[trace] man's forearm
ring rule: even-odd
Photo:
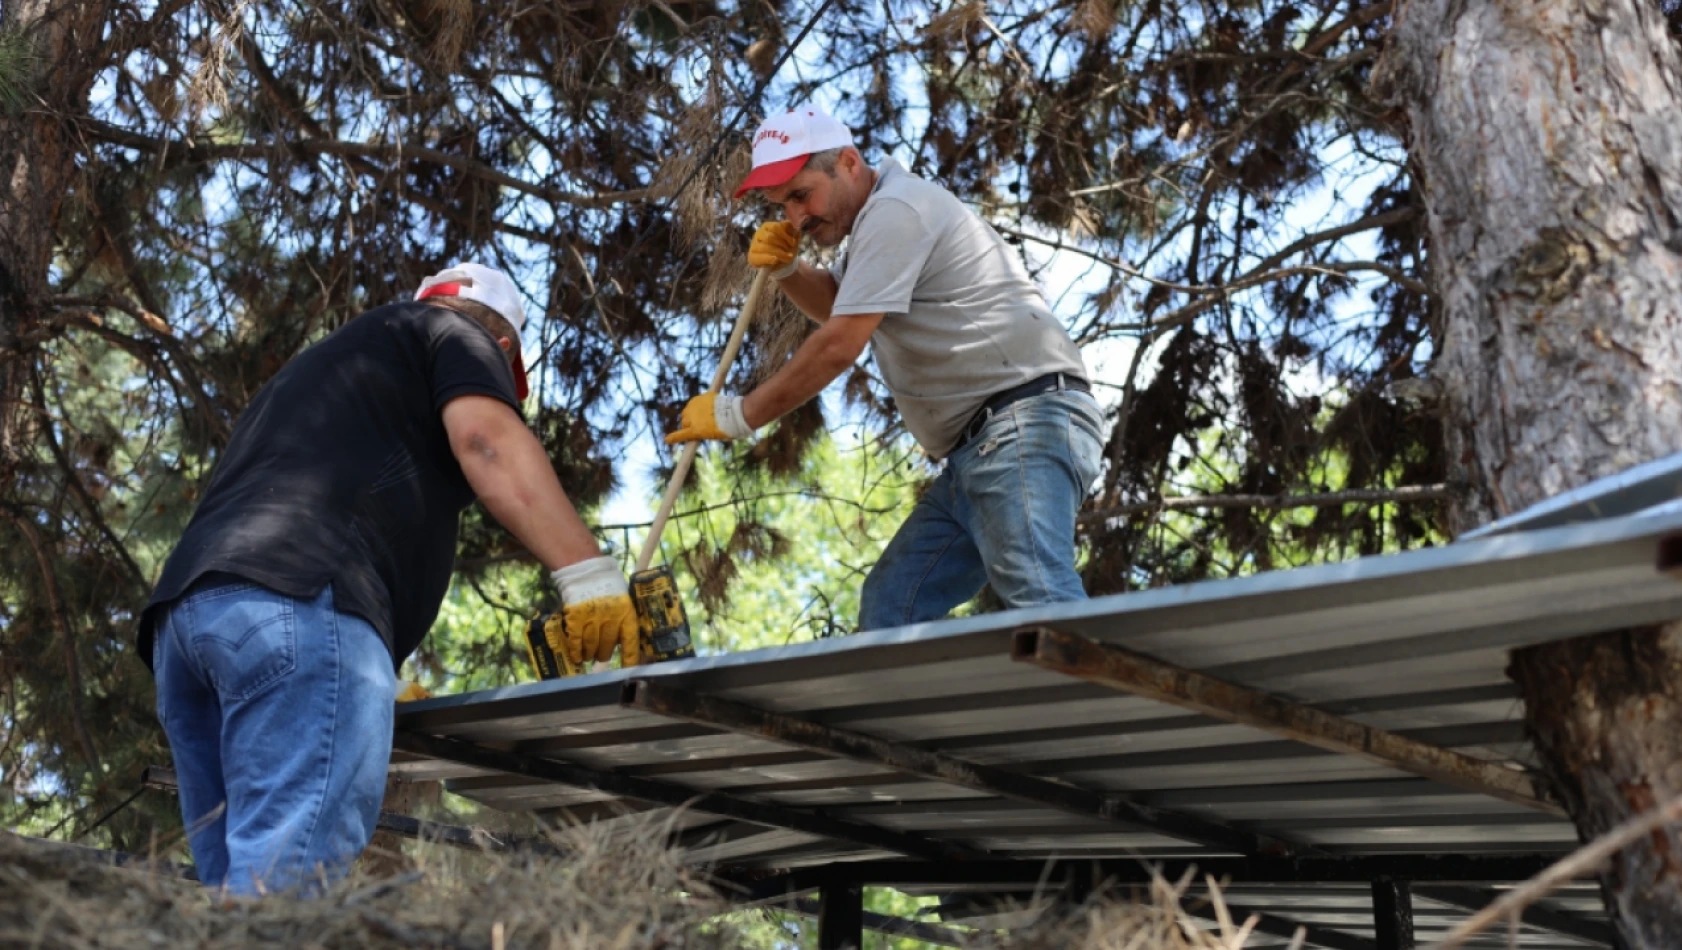
[[[820,324],[825,323],[830,317],[838,291],[838,284],[828,270],[803,261],[798,264],[796,272],[778,282],[778,287],[784,295],[812,320]]]
[[[851,315],[830,320],[802,344],[777,373],[745,397],[742,408],[747,424],[756,429],[773,421],[814,397],[856,361],[882,318],[881,314]]]

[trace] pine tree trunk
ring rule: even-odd
[[[1509,672],[1520,685],[1529,713],[1529,727],[1547,774],[1585,838],[1605,832],[1629,816],[1655,808],[1682,793],[1682,669],[1682,623],[1660,628],[1640,628],[1516,651]],[[1604,895],[1631,948],[1677,947],[1682,927],[1682,829],[1672,826],[1619,853],[1602,879]]]
[[[29,58],[10,67],[4,81],[22,95],[17,108],[0,103],[0,483],[10,484],[9,472],[17,451],[27,450],[29,414],[23,407],[28,370],[44,329],[40,324],[46,303],[54,234],[71,181],[77,170],[67,118],[84,114],[110,4],[101,0],[8,0],[0,5],[0,36],[22,37]]]
[[[1412,160],[1425,188],[1430,238],[1430,283],[1443,319],[1441,348],[1431,374],[1443,384],[1450,457],[1474,496],[1454,514],[1454,530],[1464,529],[1682,446],[1682,74],[1677,50],[1651,0],[1401,0],[1394,36],[1373,77],[1376,89],[1407,109]],[[1525,693],[1531,734],[1582,836],[1589,837],[1682,789],[1682,649],[1675,631],[1644,629],[1528,649],[1515,656],[1511,671]],[[1682,871],[1674,835],[1656,835],[1630,850],[1603,880],[1620,931],[1631,949],[1675,947],[1682,932]]]

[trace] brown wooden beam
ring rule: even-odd
[[[1526,773],[1406,737],[1197,672],[1177,667],[1117,646],[1041,627],[1019,631],[1013,639],[1012,659],[1146,698],[1190,709],[1220,720],[1245,725],[1339,754],[1348,755],[1564,818],[1563,808],[1546,798],[1540,786]]]
[[[1118,794],[1094,791],[971,762],[940,753],[664,685],[647,679],[626,682],[621,703],[630,708],[766,739],[915,776],[1051,808],[1099,821],[1107,821],[1237,854],[1289,854],[1297,850],[1287,842],[1203,818],[1146,805]]]

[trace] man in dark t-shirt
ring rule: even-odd
[[[158,710],[173,751],[183,813],[201,882],[243,894],[310,886],[343,873],[371,838],[380,807],[392,737],[397,666],[415,649],[437,614],[452,573],[459,512],[476,498],[549,569],[561,596],[567,641],[557,645],[575,660],[608,660],[617,644],[627,664],[637,661],[635,616],[623,574],[601,550],[561,489],[549,459],[518,413],[526,392],[518,342],[525,311],[509,277],[479,264],[462,264],[427,279],[414,300],[365,312],[292,360],[258,393],[238,422],[183,537],[166,564],[140,625],[140,649],[157,678]]]

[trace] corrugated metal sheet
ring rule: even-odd
[[[1335,854],[1566,852],[1576,841],[1571,825],[1558,817],[1010,661],[1011,632],[1031,624],[1108,642],[1486,760],[1528,763],[1518,698],[1503,672],[1510,649],[1574,635],[1682,618],[1682,582],[1658,569],[1660,540],[1682,531],[1682,511],[1654,513],[1491,537],[1439,548],[888,630],[868,634],[443,698],[404,706],[399,729],[459,739],[776,804],[964,844],[1008,857],[1199,855],[1208,850],[1167,836],[625,708],[620,702],[623,683],[637,677],[1076,786],[1126,793],[1141,802],[1239,825]],[[698,861],[780,869],[886,855],[832,839],[691,815]],[[498,808],[613,813],[610,795],[400,755],[392,768],[410,776],[449,779],[453,790]],[[1365,893],[1297,888],[1246,892],[1244,903],[1284,914],[1292,908],[1357,933]],[[1539,934],[1521,945],[1539,948],[1582,944]],[[1423,920],[1464,916],[1419,904]]]

